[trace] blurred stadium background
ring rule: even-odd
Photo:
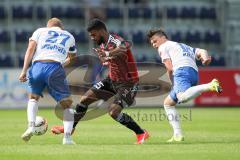
[[[240,8],[240,2],[237,0],[171,0],[167,1],[163,0],[118,0],[114,1],[104,0],[70,0],[66,1],[62,0],[54,1],[56,0],[0,0],[0,17],[1,31],[0,29],[1,58],[0,62],[1,67],[22,67],[23,55],[25,51],[27,42],[29,37],[36,28],[41,27],[45,24],[48,18],[53,17],[58,17],[63,20],[66,29],[70,31],[75,37],[78,44],[79,53],[87,51],[91,49],[85,29],[88,19],[94,17],[98,17],[106,21],[110,31],[117,32],[128,39],[133,41],[136,46],[134,48],[138,61],[157,60],[157,56],[147,43],[145,33],[149,28],[161,26],[166,29],[172,40],[185,42],[194,46],[198,46],[203,48],[207,48],[214,57],[214,61],[211,66],[225,66],[230,67],[239,65],[239,55],[240,49],[238,45],[240,33],[239,28],[240,15],[238,11]]]
[[[148,29],[155,27],[162,27],[165,29],[172,40],[186,43],[195,47],[203,48],[207,49],[214,59],[210,66],[200,70],[200,83],[209,81],[211,78],[215,77],[222,81],[224,92],[220,97],[210,94],[204,94],[190,104],[195,105],[240,105],[240,69],[240,44],[240,15],[238,11],[240,10],[240,1],[236,0],[204,0],[200,1],[196,0],[119,0],[114,1],[104,0],[56,0],[0,0],[0,71],[1,103],[0,107],[24,107],[26,103],[26,86],[17,82],[17,77],[23,64],[23,60],[29,37],[36,28],[45,26],[47,20],[52,17],[57,17],[63,20],[66,30],[70,31],[76,39],[79,55],[83,55],[92,52],[93,43],[89,41],[87,33],[85,29],[89,19],[96,17],[105,21],[110,31],[118,33],[128,40],[134,41],[133,52],[137,62],[160,62],[159,56],[155,50],[151,48],[146,38],[146,33]],[[71,78],[76,84],[83,84],[81,80],[76,82],[80,74],[76,72],[75,77]],[[158,99],[153,105],[157,105],[162,104],[162,99]],[[41,104],[44,106],[55,104],[50,99],[44,102],[51,101],[51,103]],[[151,82],[151,77],[143,83],[159,83],[157,82]],[[138,100],[142,106],[149,105]]]
[[[240,160],[240,136],[239,119],[240,107],[240,9],[240,0],[103,0],[0,0],[0,127],[0,160],[13,160],[30,159],[28,160],[57,159],[114,159],[175,159],[179,160],[194,159]],[[110,31],[118,33],[128,40],[133,41],[133,53],[137,62],[151,62],[152,64],[161,62],[156,50],[152,49],[145,36],[148,29],[155,27],[163,27],[172,40],[186,43],[193,46],[207,49],[214,59],[209,67],[200,67],[200,83],[205,83],[216,77],[221,81],[224,91],[221,95],[209,93],[203,95],[183,106],[195,106],[191,108],[182,108],[178,110],[183,117],[182,124],[186,137],[186,142],[179,144],[166,144],[165,142],[171,135],[171,130],[166,119],[158,119],[164,111],[161,107],[166,93],[164,82],[168,82],[166,75],[155,79],[151,76],[143,76],[142,83],[146,88],[151,90],[151,86],[160,86],[146,97],[138,96],[136,105],[145,108],[125,109],[131,116],[150,132],[151,137],[145,145],[139,146],[133,145],[135,136],[122,126],[116,124],[111,118],[106,115],[90,121],[84,121],[78,126],[73,138],[80,145],[67,147],[59,145],[62,137],[51,135],[50,131],[43,136],[35,137],[26,145],[20,138],[27,124],[26,114],[27,94],[26,89],[28,84],[22,84],[17,81],[23,64],[23,59],[29,38],[35,29],[45,26],[47,21],[50,17],[57,17],[62,19],[66,30],[70,31],[76,39],[79,55],[91,54],[93,45],[89,40],[85,29],[89,19],[96,17],[105,21]],[[72,85],[86,85],[84,79],[85,75],[92,82],[98,71],[94,70],[90,75],[86,74],[86,68],[77,68],[68,78]],[[52,109],[39,109],[39,115],[48,118],[49,127],[62,123],[54,114]],[[161,69],[153,65],[139,64],[140,75],[144,75],[146,71],[151,70],[152,75],[160,75]],[[40,107],[54,108],[55,103],[46,93],[40,103]],[[74,103],[78,102],[79,96],[84,90],[74,95]]]

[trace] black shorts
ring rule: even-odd
[[[112,103],[117,104],[124,108],[125,107],[131,106],[134,103],[138,88],[138,84],[137,83],[119,82],[112,81],[108,76],[107,78],[101,81],[100,81],[94,85],[93,86],[91,89],[97,97],[98,99],[102,99],[106,101],[110,98],[114,96],[115,96],[114,102]]]

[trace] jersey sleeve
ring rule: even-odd
[[[70,38],[71,42],[70,40],[70,45],[68,53],[73,54],[77,53],[77,50],[74,37],[71,35],[71,40]]]
[[[32,35],[29,39],[29,41],[32,40],[36,42],[37,44],[38,42],[38,40],[40,36],[41,30],[41,28],[37,29],[36,31],[34,31]]]
[[[200,60],[198,56],[197,55],[198,50],[199,52],[199,48],[193,48],[193,51],[195,55],[196,60]]]
[[[166,59],[170,59],[170,57],[169,50],[167,46],[162,46],[161,48],[161,45],[158,49],[159,54],[161,58],[162,62]]]

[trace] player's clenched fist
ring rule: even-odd
[[[206,59],[202,60],[202,64],[205,65],[209,65],[210,64],[212,59],[211,56],[207,56],[209,57]]]
[[[27,80],[26,73],[25,72],[21,72],[20,76],[19,77],[19,81],[22,82],[26,82]]]

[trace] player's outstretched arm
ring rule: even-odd
[[[113,58],[118,56],[122,56],[121,55],[126,53],[128,49],[127,47],[121,45],[109,51],[106,51],[102,49],[95,49],[94,47],[94,51],[97,52],[98,56],[101,57],[106,57],[107,59],[109,58]]]
[[[25,54],[24,63],[22,71],[19,77],[20,82],[24,82],[27,81],[26,75],[28,67],[29,67],[29,63],[30,64],[34,54],[37,44],[35,41],[31,40],[30,39],[27,50]]]
[[[207,51],[203,49],[197,49],[196,51],[197,59],[201,60],[202,64],[205,65],[209,65],[211,62],[211,56],[209,56]]]
[[[93,48],[94,52],[98,55],[99,58],[102,63],[103,64],[107,62],[110,58],[109,56],[106,56],[106,52],[102,49],[98,48]]]

